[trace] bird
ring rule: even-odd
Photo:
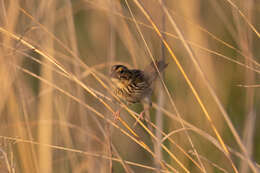
[[[167,64],[163,61],[162,60],[158,61],[152,62],[142,70],[138,69],[130,69],[125,66],[120,64],[112,66],[110,75],[112,82],[115,86],[114,94],[124,101],[129,105],[130,104],[140,103],[144,105],[144,110],[140,113],[138,119],[144,119],[143,115],[145,111],[151,107],[152,103],[151,96],[152,96],[153,88],[153,84],[156,79],[158,76],[158,69],[160,73],[161,72],[166,68],[168,64]],[[115,113],[115,119],[117,119],[119,115],[120,110]],[[157,68],[155,66],[156,64]]]

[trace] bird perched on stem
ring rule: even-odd
[[[135,69],[128,69],[126,66],[122,65],[116,65],[112,66],[111,70],[111,74],[112,82],[115,84],[116,88],[114,92],[120,99],[124,100],[127,104],[142,103],[144,107],[144,110],[140,113],[139,118],[144,119],[143,115],[147,108],[148,109],[149,109],[152,103],[151,99],[153,88],[153,83],[157,77],[158,75],[158,69],[160,73],[161,72],[166,68],[168,64],[167,63],[166,65],[164,61],[156,61],[154,62],[156,63],[152,62],[143,70]],[[114,118],[118,118],[119,115],[119,111],[117,111],[115,116],[117,116]]]

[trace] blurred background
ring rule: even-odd
[[[146,173],[155,172],[200,172],[213,173],[226,172],[255,173],[259,172],[260,156],[260,77],[260,51],[260,24],[258,19],[260,12],[260,0],[219,0],[213,1],[191,0],[64,0],[22,0],[18,1],[0,0],[0,157],[0,172],[15,173],[58,173],[109,172],[118,173],[125,172],[129,173],[138,172]],[[121,106],[113,101],[113,86],[108,75],[113,64],[123,64],[130,68],[144,69],[153,60],[162,60],[168,63],[168,67],[157,80],[153,95],[153,105],[150,111],[151,122],[143,122],[134,126],[135,118],[143,109],[141,104]],[[114,112],[122,107],[119,120],[114,120]]]

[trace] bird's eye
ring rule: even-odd
[[[119,74],[122,74],[124,71],[125,70],[121,67],[120,66],[117,70]]]

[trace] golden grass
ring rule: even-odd
[[[0,71],[1,81],[0,92],[1,96],[0,109],[1,113],[0,140],[0,172],[46,172],[50,173],[63,172],[185,172],[190,173],[201,172],[205,173],[216,172],[259,172],[260,153],[258,133],[259,114],[259,65],[257,45],[259,39],[258,25],[255,19],[258,15],[260,3],[250,0],[250,6],[244,2],[227,0],[212,3],[199,0],[193,1],[129,0],[119,1],[115,0],[41,1],[27,0],[23,2],[2,0],[0,4]],[[145,123],[136,118],[141,108],[139,105],[128,106],[119,100],[113,93],[113,86],[108,75],[111,65],[120,64],[142,69],[145,65],[157,59],[164,59],[169,65],[163,75],[161,73],[154,92],[153,105],[150,111],[152,121]],[[124,108],[118,121],[114,121],[113,115],[119,107]],[[134,121],[138,121],[137,127],[133,127]],[[222,25],[228,21],[228,25]]]

